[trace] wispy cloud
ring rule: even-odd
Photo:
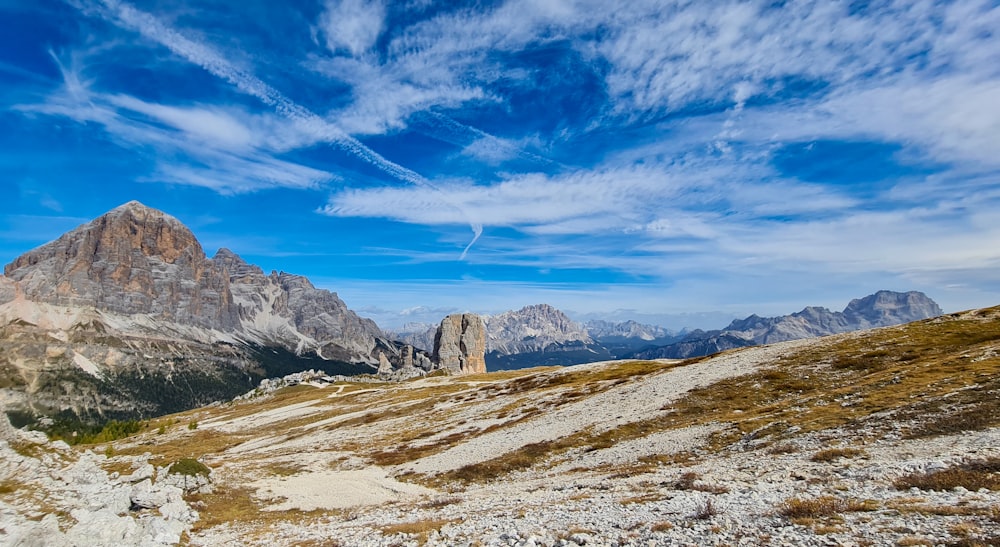
[[[229,82],[242,92],[258,99],[281,115],[295,122],[296,128],[320,142],[334,144],[397,179],[434,190],[434,185],[412,170],[390,161],[345,132],[336,125],[310,111],[254,75],[250,70],[236,66],[208,45],[190,39],[165,24],[154,16],[119,0],[101,0],[100,4],[76,4],[84,13],[94,13],[119,26],[139,33],[146,38],[160,44],[179,56],[201,67],[210,73]],[[199,177],[188,167],[172,167],[165,174],[181,174],[195,184],[206,181],[206,177]],[[463,258],[481,234],[482,229],[479,223],[466,217],[475,236],[462,253]],[[336,31],[343,29],[336,26],[339,17],[344,13],[328,13],[328,38]],[[280,171],[264,167],[263,176],[275,182],[281,182]],[[326,7],[335,9],[344,8],[353,16],[358,15],[358,10],[352,3],[336,5],[331,3]],[[348,23],[348,29],[353,32],[371,22]],[[356,33],[346,39],[354,45],[358,39],[369,40],[365,36]],[[444,201],[444,206],[455,207],[454,203]]]
[[[234,109],[168,106],[140,100],[134,97],[93,91],[83,77],[79,66],[67,66],[59,62],[64,84],[41,103],[17,105],[16,110],[30,114],[66,117],[80,124],[96,123],[125,148],[149,148],[156,152],[157,172],[151,179],[174,183],[207,187],[223,193],[244,192],[276,187],[295,188],[316,188],[334,178],[330,173],[275,158],[273,152],[284,147],[287,141],[275,135],[291,132],[287,124],[265,116],[256,116]],[[190,159],[182,162],[164,160],[179,154]],[[266,131],[279,126],[283,129],[276,131]]]
[[[210,3],[170,14],[162,5],[147,12],[120,0],[68,0],[95,25],[94,36],[54,47],[74,53],[100,42],[102,51],[73,62],[65,52],[62,84],[35,104],[22,104],[19,111],[37,118],[62,117],[102,130],[125,149],[149,153],[155,168],[139,178],[207,187],[228,194],[271,188],[320,189],[329,195],[312,220],[343,228],[350,218],[367,227],[342,253],[423,275],[456,280],[525,277],[542,285],[577,275],[590,281],[653,284],[671,298],[690,298],[680,290],[738,297],[750,277],[763,294],[808,293],[813,283],[857,297],[860,286],[934,282],[942,287],[981,287],[999,258],[996,213],[1000,208],[1000,40],[1000,8],[994,0],[887,0],[883,2],[731,0],[712,2],[643,0],[614,4],[599,0],[471,2],[326,0],[270,11],[252,7],[234,14]],[[102,78],[150,51],[170,54],[145,67],[155,93],[126,76]],[[203,70],[210,89],[171,84]],[[0,68],[0,75],[23,79],[18,66]],[[518,289],[504,285],[508,299]]]
[[[233,65],[224,57],[209,46],[187,38],[177,31],[169,27],[152,15],[141,11],[119,0],[103,0],[97,12],[107,20],[135,32],[169,49],[174,53],[232,84],[242,92],[254,97],[273,108],[280,114],[297,122],[302,129],[315,137],[317,141],[333,143],[341,147],[398,179],[418,184],[425,184],[424,178],[410,170],[389,161],[344,132],[338,127],[291,100],[279,91],[253,75],[250,71]]]

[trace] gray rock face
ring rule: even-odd
[[[845,309],[843,313],[851,322],[858,324],[866,324],[871,327],[888,326],[942,315],[943,311],[934,301],[921,292],[913,291],[902,293],[890,291],[879,291],[874,294],[860,299],[852,300]]]
[[[10,423],[6,413],[5,414],[0,407],[0,441],[4,441],[11,442],[15,437],[16,431]]]
[[[525,307],[516,311],[509,311],[486,318],[487,342],[487,351],[496,352],[500,355],[541,351],[550,346],[570,343],[593,344],[593,340],[582,325],[573,321],[558,309],[546,304],[540,304]]]
[[[434,360],[440,368],[448,370],[455,374],[465,374],[486,373],[485,359],[486,343],[485,327],[481,318],[474,314],[452,314],[443,319],[435,337],[434,352]]]
[[[833,312],[823,307],[806,307],[802,311],[784,316],[766,318],[753,315],[741,320],[736,320],[724,329],[717,331],[694,331],[678,343],[636,353],[635,358],[684,358],[705,355],[728,349],[759,344],[767,344],[900,324],[942,315],[940,307],[932,300],[921,292],[913,291],[903,293],[888,291],[879,291],[874,294],[850,302],[843,312]]]
[[[381,331],[373,321],[359,317],[333,292],[315,288],[306,277],[276,271],[266,276],[259,267],[248,264],[229,249],[221,249],[212,260],[229,275],[230,287],[238,309],[240,329],[256,341],[265,344],[276,343],[300,354],[307,351],[315,352],[325,358],[353,362],[377,363],[378,355],[374,350],[383,337]]]
[[[5,275],[18,283],[29,300],[71,307],[91,307],[122,314],[146,314],[170,321],[203,327],[230,330],[237,325],[237,310],[232,301],[228,275],[207,257],[192,232],[175,218],[133,201],[71,231],[54,241],[26,253],[5,267]]]
[[[0,276],[0,305],[4,304],[13,300],[18,296],[18,284],[12,280],[2,276]]]
[[[619,337],[624,338],[633,338],[648,341],[670,337],[674,334],[665,328],[655,325],[641,324],[632,320],[620,322],[612,322],[601,320],[590,320],[583,326],[590,336],[595,339]]]

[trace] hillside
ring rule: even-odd
[[[996,545],[1000,515],[1000,307],[929,319],[901,326],[739,349],[702,359],[606,362],[565,368],[550,367],[457,377],[434,376],[401,383],[305,383],[231,403],[164,417],[131,438],[96,445],[84,461],[114,472],[107,488],[137,488],[129,482],[147,465],[160,468],[151,487],[143,477],[140,495],[170,476],[164,467],[185,458],[196,458],[210,467],[213,487],[184,497],[198,519],[166,518],[152,508],[113,518],[157,518],[182,525],[191,544],[323,545],[649,545]],[[0,457],[0,527],[10,538],[59,536],[30,517],[60,507],[55,517],[68,535],[100,509],[74,510],[72,483],[35,481],[46,488],[30,487],[17,467]],[[82,465],[68,452],[36,466],[40,475]],[[59,449],[17,441],[25,458]]]

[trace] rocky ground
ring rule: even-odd
[[[62,441],[50,442],[40,433],[8,430],[0,443],[0,522],[0,544],[15,546],[84,545],[133,545],[152,546],[177,544],[199,516],[185,501],[184,494],[208,487],[205,478],[170,474],[166,468],[155,468],[146,457],[129,458],[130,474],[107,473],[102,466],[109,458],[89,451],[77,451]],[[0,416],[0,421],[6,422],[6,416]]]
[[[49,443],[40,451],[8,443],[0,463],[0,544],[59,544],[340,545],[1000,545],[1000,309],[890,329],[744,349],[694,361],[618,362],[479,375],[430,377],[399,383],[306,383],[162,419],[135,437],[78,451]],[[181,494],[181,488],[166,470],[170,463],[191,455],[211,467],[211,489]]]
[[[971,457],[1000,456],[1000,430],[974,436],[942,438],[930,445],[886,440],[866,445],[863,455],[830,463],[813,463],[809,457],[829,442],[817,437],[803,439],[794,446],[796,453],[775,455],[756,449],[626,477],[601,473],[523,472],[484,487],[458,489],[385,505],[359,506],[346,513],[275,526],[251,544],[295,544],[305,541],[346,545],[734,545],[997,545],[1000,522],[1000,495],[985,488],[973,492],[960,486],[948,491],[900,490],[892,483],[904,475],[946,469]],[[194,538],[197,544],[244,544],[252,531],[239,525],[220,528]],[[786,516],[790,501],[817,502],[818,508],[799,517]]]

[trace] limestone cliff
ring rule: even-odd
[[[438,367],[457,374],[486,373],[485,355],[486,345],[485,326],[481,318],[474,314],[453,314],[444,318],[438,328],[435,337],[433,358]]]
[[[5,267],[5,275],[18,283],[29,300],[70,307],[90,307],[122,314],[145,314],[173,322],[231,331],[237,324],[237,312],[229,288],[229,276],[207,257],[192,232],[175,218],[134,201],[123,205],[41,247],[24,254]]]

